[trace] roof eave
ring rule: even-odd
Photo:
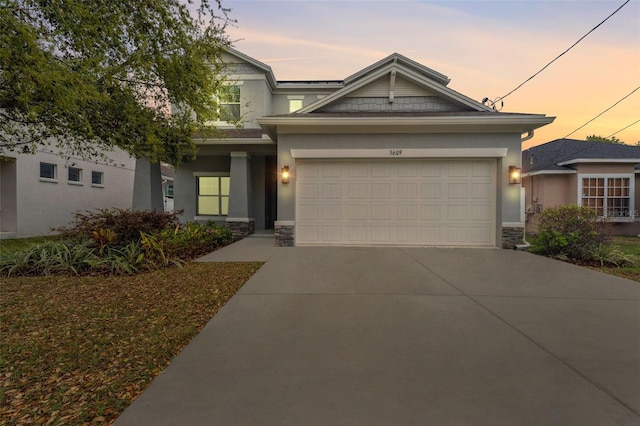
[[[577,158],[557,163],[558,166],[564,166],[573,164],[584,163],[629,163],[633,164],[640,163],[640,158]]]
[[[333,133],[337,133],[346,128],[361,126],[368,132],[375,133],[386,127],[392,128],[395,133],[400,127],[408,133],[412,131],[423,133],[467,133],[472,132],[495,133],[524,133],[551,123],[555,118],[542,115],[532,115],[502,116],[497,113],[493,116],[476,116],[472,117],[456,116],[426,116],[400,117],[396,116],[340,117],[321,117],[312,115],[263,117],[256,120],[273,140],[277,140],[278,127],[285,127],[294,126],[298,128],[309,127],[323,128]]]

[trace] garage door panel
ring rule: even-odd
[[[347,205],[348,213],[348,220],[353,221],[363,221],[367,220],[367,216],[368,206],[366,205]]]
[[[398,220],[407,220],[414,221],[418,220],[418,206],[414,205],[397,205],[397,216]]]
[[[347,193],[349,199],[364,199],[368,198],[368,183],[348,183],[348,189]]]
[[[401,183],[397,185],[397,198],[402,199],[416,199],[418,196],[418,183]]]
[[[371,191],[371,199],[389,199],[391,196],[391,185],[387,183],[370,183]]]
[[[339,161],[301,160],[297,165],[296,245],[462,245],[480,246],[495,245],[495,169],[495,160],[349,160]]]
[[[460,199],[465,200],[469,198],[469,183],[466,182],[462,183],[447,183],[447,192],[448,198],[453,200]]]
[[[391,220],[391,206],[387,205],[381,205],[377,204],[370,207],[370,216],[372,220]]]
[[[314,221],[319,219],[318,211],[320,206],[314,205],[300,205],[298,209],[299,220],[306,221]]]
[[[421,219],[424,221],[440,221],[442,217],[442,212],[443,206],[439,205],[425,205],[421,207]]]

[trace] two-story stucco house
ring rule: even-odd
[[[104,153],[109,160],[86,161],[78,158],[65,159],[51,150],[42,149],[33,154],[8,153],[0,158],[0,238],[24,237],[51,234],[51,229],[67,225],[74,220],[73,212],[106,208],[131,208],[136,161],[123,151],[119,150]]]
[[[277,81],[270,67],[231,48],[224,56],[229,76],[229,88],[221,96],[221,120],[241,119],[243,126],[239,130],[223,121],[216,124],[224,130],[220,139],[198,139],[198,158],[179,167],[175,177],[175,209],[184,209],[184,220],[212,220],[223,222],[243,236],[258,230],[274,229],[277,245],[373,245],[514,247],[525,235],[520,181],[510,183],[509,172],[520,169],[522,139],[530,137],[535,129],[552,122],[554,118],[538,114],[500,113],[448,87],[450,78],[399,54],[393,54],[339,81]]]

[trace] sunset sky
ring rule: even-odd
[[[236,49],[271,66],[278,80],[341,80],[396,51],[451,78],[449,87],[479,101],[486,97],[492,99],[505,95],[570,46],[621,5],[625,0],[587,1],[415,1],[395,0],[373,1],[315,1],[233,0],[223,2],[238,23],[228,31]],[[640,86],[640,0],[633,0],[616,14],[543,72],[505,99],[503,112],[541,113],[557,117],[554,123],[537,130],[534,139],[523,144],[523,148],[562,138]],[[570,137],[582,139],[591,134],[607,136],[640,119],[640,89],[620,104]],[[640,142],[640,122],[614,136],[628,143]]]

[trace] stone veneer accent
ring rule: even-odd
[[[514,249],[518,245],[524,244],[524,235],[525,231],[524,227],[502,227],[502,247],[505,249]]]
[[[241,221],[227,220],[226,222],[226,226],[231,232],[234,237],[238,237],[242,238],[254,233],[255,231],[255,219],[249,219],[247,220],[239,220]]]
[[[283,224],[276,222],[274,226],[274,232],[275,242],[276,246],[283,247],[290,247],[294,246],[295,230],[295,225],[288,223]]]

